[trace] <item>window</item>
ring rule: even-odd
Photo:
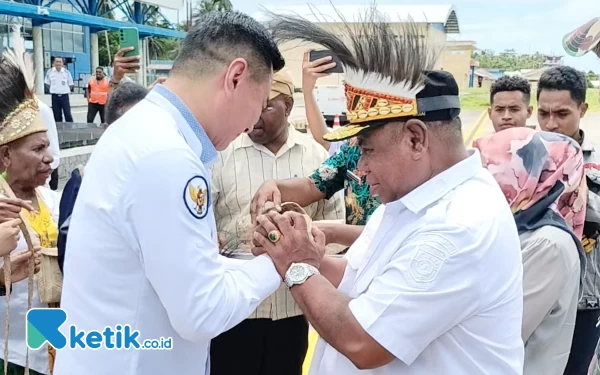
[[[73,34],[74,40],[74,49],[73,47],[74,52],[84,53],[84,34],[75,33]]]
[[[51,50],[51,34],[49,29],[42,29],[43,39],[43,46],[44,50]]]
[[[74,39],[73,41],[74,34],[70,32],[64,32],[62,33],[63,37],[63,51],[70,52],[74,51]]]
[[[62,23],[52,23],[43,26],[44,49],[47,51],[73,52],[84,53],[84,31],[82,26]]]
[[[51,33],[51,47],[53,51],[63,51],[62,34],[63,33],[59,30],[52,30]]]

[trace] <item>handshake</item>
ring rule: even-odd
[[[311,219],[297,203],[284,203],[279,207],[267,207],[256,219],[257,224],[253,236],[253,246],[252,253],[257,256],[265,253],[271,257],[279,274],[283,277],[292,263],[305,263],[319,268],[325,252],[325,235],[313,224]]]

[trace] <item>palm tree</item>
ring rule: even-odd
[[[202,0],[196,4],[196,8],[194,14],[194,19],[196,19],[200,16],[207,13],[215,11],[229,11],[233,9],[232,4],[230,0]]]

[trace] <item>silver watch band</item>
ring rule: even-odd
[[[319,270],[315,267],[309,264],[303,263],[295,263],[290,266],[290,267],[286,273],[284,280],[284,282],[288,288],[288,289],[294,286],[295,285],[300,285],[307,281],[310,277],[315,275],[320,274]],[[299,265],[305,268],[308,272],[307,276],[302,280],[300,281],[291,281],[288,275],[290,269]]]

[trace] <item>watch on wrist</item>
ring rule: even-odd
[[[320,274],[317,268],[309,264],[303,263],[292,263],[285,274],[284,282],[289,289],[295,285],[300,285],[306,282],[311,276],[315,275]]]

